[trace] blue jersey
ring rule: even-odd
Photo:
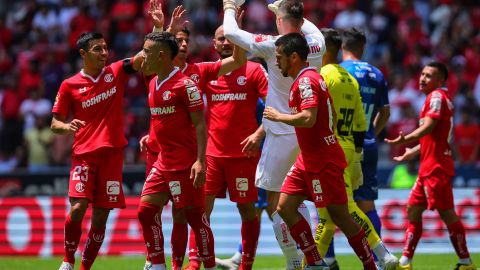
[[[366,119],[367,127],[368,127],[365,138],[364,148],[376,148],[375,135],[375,130],[373,126],[374,120],[379,108],[381,108],[389,104],[388,95],[387,84],[381,71],[367,62],[361,61],[348,60],[341,63],[341,66],[345,68],[358,82]]]

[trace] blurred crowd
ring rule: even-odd
[[[61,81],[81,69],[81,61],[75,45],[76,38],[84,31],[99,31],[105,36],[110,47],[110,57],[112,61],[133,55],[141,49],[144,35],[152,30],[152,25],[146,14],[148,0],[134,0],[103,1],[97,0],[20,0],[14,1],[0,0],[0,173],[18,168],[27,168],[32,171],[48,170],[52,166],[66,166],[70,158],[71,136],[54,136],[49,129],[52,104]],[[388,79],[391,108],[391,118],[384,136],[395,137],[400,131],[408,133],[417,127],[417,118],[425,97],[418,90],[418,77],[422,66],[434,58],[449,65],[448,88],[456,108],[453,143],[456,160],[460,165],[474,166],[479,163],[480,130],[478,126],[480,97],[480,4],[477,0],[338,0],[332,1],[304,0],[305,16],[319,27],[331,27],[341,29],[355,27],[364,30],[367,34],[368,45],[364,58],[381,69]],[[163,8],[169,22],[168,16],[176,5],[183,4],[187,11],[188,27],[192,31],[189,62],[217,60],[212,44],[212,37],[215,30],[223,21],[222,1],[212,0],[163,0]],[[125,133],[129,142],[125,159],[126,164],[143,164],[144,158],[139,151],[138,139],[147,133],[149,121],[145,87],[140,76],[131,76],[126,86],[125,107]],[[276,33],[274,15],[265,6],[273,0],[247,0],[244,7],[246,14],[243,29],[255,33]],[[401,146],[386,149],[380,160],[387,160],[405,150]]]

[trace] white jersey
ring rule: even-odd
[[[288,104],[290,88],[293,82],[292,78],[283,76],[280,69],[277,67],[275,52],[276,47],[274,43],[281,36],[255,35],[255,42],[251,44],[249,51],[254,55],[262,58],[266,61],[268,69],[268,93],[266,99],[266,106],[270,106],[277,109],[282,113],[290,114],[291,112]],[[323,36],[319,31],[320,35],[310,34],[304,35],[310,48],[310,52],[308,56],[308,61],[311,66],[315,66],[319,72],[321,69],[323,55],[325,51],[325,44]],[[278,122],[274,122],[263,118],[264,127],[267,131],[268,128],[273,134],[291,134],[295,133],[293,126]]]
[[[271,106],[283,113],[290,114],[290,109],[288,105],[290,88],[294,80],[289,77],[284,77],[276,64],[275,49],[276,51],[275,41],[281,36],[259,35],[255,35],[238,28],[235,18],[235,12],[226,9],[224,19],[224,26],[225,36],[232,42],[253,54],[254,55],[262,58],[266,61],[268,69],[268,91],[266,99],[266,106]],[[308,60],[310,66],[315,66],[319,72],[322,65],[323,56],[326,50],[324,37],[318,28],[308,20],[304,19],[301,31],[304,34],[310,49]],[[295,134],[294,127],[280,122],[275,122],[263,119],[264,128],[275,134]]]

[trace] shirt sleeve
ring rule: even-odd
[[[252,74],[253,84],[256,87],[258,96],[261,97],[267,97],[268,87],[267,73],[263,66],[259,64],[257,64],[253,70]]]
[[[382,75],[382,79],[381,83],[382,85],[380,101],[379,107],[382,107],[389,106],[388,90],[388,86],[386,80],[385,80]]]
[[[319,91],[327,91],[325,82],[321,78],[321,82],[323,82],[323,87],[318,83],[314,82],[308,77],[303,77],[299,79],[298,86],[298,90],[300,101],[300,109],[302,110],[310,108],[314,108],[318,106],[319,96]],[[322,90],[319,89],[322,87]]]
[[[235,11],[229,9],[224,12],[224,31],[225,37],[235,44],[248,51],[254,55],[259,57],[266,58],[274,56],[275,48],[274,42],[275,42],[273,37],[268,35],[255,35],[239,28],[235,16]],[[269,41],[271,42],[264,42]]]
[[[443,102],[445,102],[445,98],[443,98],[441,94],[436,91],[435,91],[431,93],[430,97],[426,99],[427,105],[426,103],[427,108],[425,116],[434,119],[440,119],[441,117],[442,109],[444,106]]]
[[[185,79],[182,83],[182,87],[184,87],[184,91],[181,92],[183,93],[181,97],[189,112],[194,112],[203,110],[204,106],[203,99],[201,93],[201,91],[199,90],[197,85],[190,79]]]
[[[354,116],[353,131],[366,131],[367,128],[366,119],[363,106],[362,100],[360,94],[358,82],[357,84],[355,80],[354,83],[356,90],[354,93],[355,105],[354,112]]]
[[[198,68],[200,78],[199,80],[198,87],[199,85],[202,89],[206,83],[210,81],[214,80],[218,77],[219,71],[221,67],[221,61],[218,61],[214,62],[205,62],[193,64]]]
[[[63,82],[60,87],[58,92],[57,93],[53,107],[52,112],[58,114],[62,116],[67,117],[69,113],[71,104],[71,97],[69,89],[67,85],[67,83]]]

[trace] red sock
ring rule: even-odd
[[[198,252],[198,250],[195,239],[195,234],[193,230],[190,230],[189,239],[189,255],[188,253],[189,259],[189,263],[190,267],[197,269],[200,269],[201,261],[200,263],[200,258]]]
[[[461,220],[458,220],[458,221],[447,226],[449,232],[450,238],[452,245],[453,245],[458,257],[461,259],[466,259],[470,257],[466,243],[465,232],[463,224],[462,224]]]
[[[90,229],[84,251],[82,257],[82,262],[79,270],[89,270],[94,262],[100,248],[103,242],[105,234],[105,227],[101,228],[96,228],[92,226]]]
[[[360,231],[354,236],[348,239],[348,241],[350,245],[363,264],[365,269],[370,270],[375,270],[377,269],[373,256],[373,254],[367,240],[365,236],[365,233],[361,228]]]
[[[322,259],[316,247],[311,230],[307,221],[303,217],[291,227],[289,229],[292,237],[300,247],[302,251],[305,255],[307,262],[307,264],[311,265],[318,264]]]
[[[242,249],[241,270],[247,270],[252,269],[259,237],[260,231],[260,224],[257,216],[256,218],[250,221],[246,221],[242,222],[241,232],[242,240]]]
[[[79,245],[80,239],[82,232],[81,228],[82,222],[75,222],[71,220],[70,216],[69,214],[66,218],[64,232],[64,248],[65,250],[64,261],[73,264],[75,263],[75,253]]]
[[[203,263],[205,268],[211,268],[216,266],[215,260],[214,245],[214,239],[213,234],[211,230],[209,222],[204,209],[197,207],[198,208],[187,209],[186,212],[187,219],[190,226],[194,232],[198,250],[198,254],[201,259]]]
[[[139,221],[141,225],[143,233],[144,239],[147,249],[148,256],[152,264],[161,264],[165,263],[164,250],[164,242],[162,230],[161,220],[159,214],[159,207],[153,204],[146,202],[140,202],[137,212]]]
[[[418,243],[421,237],[423,228],[422,227],[422,222],[420,222],[410,221],[405,234],[405,241],[404,245],[403,256],[404,256],[411,259],[413,256]]]
[[[185,255],[186,248],[188,239],[188,225],[181,223],[173,223],[173,227],[171,237],[172,259],[172,269],[176,269],[178,267],[182,267]]]

